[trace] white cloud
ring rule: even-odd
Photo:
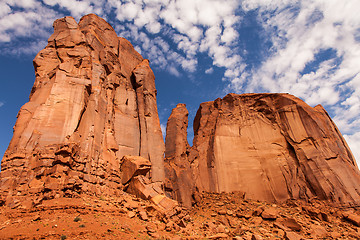
[[[205,70],[206,75],[207,74],[212,74],[214,71],[215,70],[211,67]]]
[[[38,5],[35,0],[7,0],[8,4],[14,6],[24,8],[34,8]]]
[[[325,1],[321,0],[313,1],[308,0],[300,1],[287,1],[283,0],[271,1],[252,1],[244,0],[243,7],[247,10],[257,10],[262,20],[261,24],[272,44],[269,54],[258,68],[252,69],[241,75],[241,81],[235,80],[231,81],[231,87],[238,90],[244,87],[243,83],[247,80],[246,91],[253,92],[288,92],[302,98],[311,105],[323,104],[330,113],[341,130],[348,135],[347,139],[351,139],[353,147],[358,138],[351,134],[360,130],[360,70],[359,66],[360,58],[360,45],[356,37],[360,28],[360,15],[354,10],[360,8],[360,2],[356,0],[342,1]],[[321,53],[328,50],[336,54],[323,59],[319,57]],[[307,73],[302,74],[307,66],[314,66]]]
[[[165,138],[166,134],[166,125],[164,124],[160,124],[161,129],[163,137]]]
[[[99,13],[103,12],[99,9],[101,8],[94,9],[92,5],[92,1],[87,1],[67,0],[43,0],[44,3],[50,6],[54,6],[56,5],[60,7],[69,11],[73,17],[78,18],[82,16],[83,15],[90,13]]]
[[[360,167],[360,132],[359,132],[352,135],[344,135],[345,138],[357,162],[358,167]]]
[[[237,39],[238,35],[238,32],[233,29],[234,28],[228,27],[230,28],[225,28],[225,29],[222,36],[221,37],[221,41],[222,41],[228,44],[233,42],[233,41]]]
[[[141,6],[136,5],[135,3],[129,2],[125,4],[121,6],[122,7],[118,9],[121,10],[122,15],[118,15],[118,16],[120,19],[118,20],[130,20],[135,18],[139,11],[141,11]]]
[[[6,2],[0,2],[0,17],[2,17],[10,13],[11,12],[11,8],[9,6]]]
[[[1,108],[4,104],[4,102],[0,102],[0,106]]]
[[[181,74],[179,72],[176,67],[172,66],[168,66],[167,69],[169,72],[171,74],[177,77],[180,77]]]
[[[13,49],[6,47],[4,52],[10,52],[19,46],[15,45],[20,41],[19,39],[23,38],[34,39],[31,41],[27,40],[28,43],[33,45],[38,41],[44,41],[50,34],[53,21],[61,16],[57,12],[44,6],[40,2],[34,1],[17,1],[7,0],[4,2],[0,3],[0,5],[6,5],[6,11],[0,6],[2,13],[0,16],[0,43],[8,43],[14,45],[11,45]],[[22,44],[26,50],[26,44]],[[38,52],[40,49],[36,49]]]

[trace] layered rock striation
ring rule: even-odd
[[[223,98],[201,104],[194,121],[194,135],[193,146],[189,152],[198,152],[187,157],[183,154],[185,149],[183,142],[177,146],[172,146],[174,141],[166,139],[166,151],[179,152],[172,161],[179,162],[172,170],[166,170],[168,180],[172,182],[173,190],[178,199],[184,202],[188,202],[193,190],[212,192],[242,192],[246,198],[274,202],[282,202],[288,199],[309,199],[314,197],[340,205],[358,205],[360,201],[360,174],[353,156],[343,137],[322,106],[311,107],[299,99],[289,94],[229,94]],[[175,187],[189,184],[178,177],[174,179],[180,165],[189,166],[181,169],[190,169],[188,175],[193,177],[192,186],[185,188]],[[172,136],[168,139],[177,139],[186,137],[186,127],[166,132]],[[172,113],[168,123],[168,129],[183,125],[184,115],[174,120]]]
[[[163,157],[164,151],[164,144],[157,112],[155,78],[148,61],[141,56],[126,39],[118,37],[112,27],[107,22],[93,14],[83,16],[78,24],[71,16],[54,21],[54,32],[48,41],[48,45],[38,53],[33,62],[35,70],[36,79],[30,95],[29,102],[24,105],[19,112],[12,139],[1,163],[1,181],[0,188],[4,201],[9,204],[16,204],[22,201],[20,197],[36,196],[30,205],[39,201],[39,199],[78,194],[82,192],[97,194],[117,194],[121,191],[120,168],[120,161],[124,155],[142,156],[152,162],[151,177],[153,181],[164,181]]]

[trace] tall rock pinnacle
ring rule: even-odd
[[[192,152],[187,140],[188,114],[185,104],[178,104],[172,111],[167,123],[166,133],[165,158],[165,175],[166,179],[165,184],[165,189],[170,196],[180,202],[185,206],[189,208],[192,206],[192,195],[194,191],[194,179],[190,167],[190,163],[188,160]]]
[[[49,39],[46,48],[39,52],[34,60],[36,79],[30,95],[29,102],[24,105],[19,112],[12,139],[2,161],[1,184],[1,192],[8,197],[4,201],[10,203],[14,202],[13,197],[18,196],[34,195],[38,198],[52,198],[59,194],[77,194],[83,191],[100,194],[115,193],[120,190],[119,169],[120,159],[125,155],[143,156],[152,162],[151,181],[164,181],[163,157],[164,151],[164,144],[157,112],[155,78],[148,61],[141,56],[126,39],[117,37],[113,28],[98,16],[91,14],[83,17],[78,24],[71,16],[54,21],[54,32]]]

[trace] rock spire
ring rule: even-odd
[[[50,198],[86,192],[96,194],[117,194],[121,190],[120,177],[120,161],[124,155],[141,156],[151,161],[152,165],[151,173],[152,181],[164,181],[163,157],[164,151],[164,143],[161,131],[157,109],[156,98],[155,78],[148,61],[141,56],[126,39],[117,36],[113,28],[101,18],[91,13],[83,17],[78,24],[72,17],[65,17],[54,21],[54,32],[49,39],[47,47],[38,53],[33,62],[35,70],[36,79],[30,95],[29,102],[24,105],[19,112],[12,139],[2,161],[1,184],[1,192],[8,204],[17,204],[23,198],[34,196],[34,200],[29,205],[35,203],[44,198]]]

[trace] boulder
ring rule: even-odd
[[[266,220],[276,220],[279,214],[278,210],[276,208],[272,207],[267,207],[269,208],[265,208],[263,212],[261,213],[261,217]]]
[[[299,232],[300,231],[302,230],[302,226],[293,218],[286,217],[279,219],[279,221],[278,222],[285,228],[281,230],[288,230],[288,229]]]
[[[304,238],[300,237],[302,236],[294,232],[288,231],[286,231],[284,237],[285,240],[300,240]]]
[[[154,183],[146,177],[144,176],[139,175],[131,179],[131,180],[127,188],[126,187],[126,192],[127,192],[136,196],[137,197],[147,200],[149,200],[156,196],[160,194],[163,194],[163,191],[161,187],[158,183]]]
[[[121,161],[122,161],[120,169],[121,173],[121,183],[124,185],[128,183],[133,177],[140,175],[145,175],[149,172],[151,168],[151,164],[150,161],[142,157],[138,156],[129,156],[127,155],[123,157]]]
[[[360,227],[360,216],[354,213],[347,211],[348,212],[344,212],[343,215],[344,220],[345,220],[353,224],[354,226],[359,227]]]

